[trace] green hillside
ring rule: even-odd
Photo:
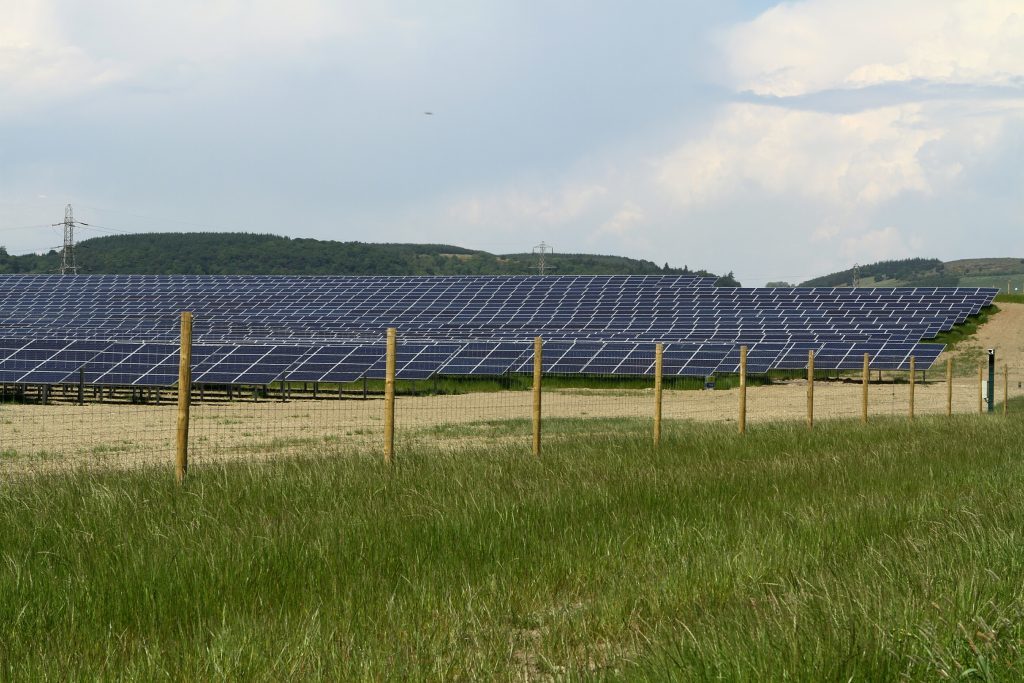
[[[856,275],[861,287],[890,287],[901,286],[924,287],[941,286],[994,287],[1006,291],[1008,285],[1016,292],[1024,291],[1024,259],[1008,258],[965,259],[943,262],[937,259],[912,258],[908,259],[883,261],[858,267]],[[802,282],[800,286],[851,286],[856,274],[853,268]]]
[[[76,250],[80,273],[221,274],[383,275],[536,274],[536,258],[531,254],[499,255],[447,245],[431,244],[377,244],[357,242],[342,242],[241,233],[152,233],[98,237],[78,243]],[[662,266],[649,261],[616,256],[581,254],[551,254],[545,259],[552,274],[711,274],[706,271]],[[13,256],[0,247],[0,273],[53,273],[59,269],[60,257],[56,250],[43,255]],[[719,286],[740,286],[730,273],[719,279]]]

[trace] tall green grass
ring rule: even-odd
[[[0,679],[448,679],[867,680],[1019,677],[1024,663],[1024,462],[1020,450],[1024,424],[1015,416],[876,421],[868,426],[825,421],[809,432],[797,424],[756,425],[742,438],[729,426],[669,424],[661,450],[652,450],[646,425],[619,421],[603,436],[549,444],[540,460],[520,449],[447,454],[403,452],[390,470],[369,454],[197,467],[184,488],[176,488],[168,471],[81,473],[6,480],[0,489]]]

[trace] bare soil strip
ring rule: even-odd
[[[985,324],[979,327],[973,338],[963,341],[955,348],[941,355],[936,365],[936,371],[945,366],[946,358],[952,355],[957,366],[958,374],[973,374],[978,362],[987,362],[987,349],[995,349],[998,372],[1002,373],[1004,364],[1009,366],[1011,373],[1020,373],[1024,368],[1024,304],[1001,302],[997,304],[1000,311]]]

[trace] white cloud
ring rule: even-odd
[[[574,168],[550,180],[561,192],[502,190],[455,204],[449,215],[480,228],[535,226],[585,238],[592,245],[644,247],[654,242],[675,252],[674,262],[693,249],[714,249],[717,241],[704,235],[726,225],[754,250],[766,244],[792,243],[793,248],[779,259],[799,263],[808,255],[835,259],[833,266],[920,254],[961,238],[939,233],[915,220],[911,229],[904,222],[908,204],[924,207],[950,203],[960,193],[969,192],[977,177],[1024,128],[1024,97],[994,96],[990,90],[948,89],[948,85],[1013,86],[1024,80],[1024,2],[976,2],[807,0],[780,4],[753,21],[733,28],[721,41],[735,93],[749,90],[778,99],[728,103],[717,110],[708,126],[662,144],[667,153],[642,159],[610,150],[596,160],[601,167],[616,169],[593,183],[593,165]],[[881,107],[847,92],[836,110],[802,108],[807,103],[786,97],[819,93],[818,103],[832,102],[829,91],[912,81],[929,82],[930,96]],[[750,252],[744,258],[752,262],[762,255]],[[929,242],[917,236],[928,228]]]
[[[999,85],[1019,84],[1024,74],[1024,5],[1018,0],[857,0],[812,0],[782,3],[749,22],[734,27],[721,37],[732,87],[764,95],[785,97],[827,90],[920,80],[946,84]]]
[[[840,251],[849,261],[865,263],[888,259],[920,256],[925,245],[924,240],[915,235],[905,235],[893,225],[882,229],[870,230],[858,235],[849,237],[843,240]]]
[[[811,242],[827,242],[837,237],[840,232],[840,228],[835,225],[829,225],[816,228],[811,235]]]
[[[37,107],[63,126],[81,94],[97,91],[92,120],[137,127],[123,144],[151,141],[154,156],[167,153],[164,131],[177,110],[220,124],[204,140],[211,159],[232,159],[252,128],[221,144],[241,111],[248,118],[254,104],[302,102],[314,116],[291,118],[293,109],[267,110],[258,132],[274,162],[258,166],[288,168],[295,181],[263,186],[254,172],[238,172],[236,199],[266,204],[261,228],[301,234],[342,208],[349,225],[373,225],[372,239],[440,240],[503,251],[525,250],[542,239],[563,250],[588,248],[695,265],[793,280],[859,260],[907,255],[922,247],[932,255],[970,242],[978,225],[1009,235],[1020,233],[1020,204],[1007,201],[1021,182],[1015,156],[1024,138],[1024,95],[1013,100],[1014,86],[1024,86],[1024,0],[809,0],[786,2],[720,35],[721,54],[679,68],[668,59],[651,62],[650,80],[687,93],[705,62],[726,64],[725,83],[739,101],[722,106],[719,98],[696,99],[678,124],[678,100],[645,99],[652,117],[620,119],[618,104],[580,110],[583,92],[612,92],[599,48],[608,41],[567,42],[544,35],[542,15],[490,3],[424,5],[346,0],[192,0],[156,4],[124,0],[7,0],[0,26],[0,122]],[[43,191],[57,199],[49,212],[91,190],[101,206],[137,200],[119,187],[133,170],[116,135],[60,147],[57,152],[4,167],[26,198]],[[351,82],[373,96],[403,95],[389,104],[439,109],[434,129],[452,121],[450,131],[429,141],[371,97],[358,98],[347,88]],[[152,192],[181,215],[215,214],[228,200],[182,201],[183,183]],[[402,171],[428,161],[439,182],[409,190]],[[578,129],[561,136],[533,135],[547,121],[578,121]],[[646,34],[618,24],[626,55],[647,55],[632,45]],[[197,168],[193,177],[214,187],[229,174]],[[4,220],[13,226],[40,222],[32,207]],[[133,97],[148,88],[170,93],[165,100]],[[320,236],[366,239],[333,226]],[[575,88],[556,86],[570,69]],[[924,81],[929,87],[896,87],[909,81]],[[586,7],[579,11],[596,18],[603,10]],[[361,138],[387,143],[359,145]],[[894,106],[875,106],[885,96]]]
[[[444,211],[446,222],[456,239],[477,243],[489,241],[493,244],[515,245],[541,239],[560,247],[580,248],[584,243],[598,252],[630,253],[648,257],[652,231],[647,210],[628,196],[631,191],[624,180],[613,173],[597,182],[570,182],[553,191],[520,188],[473,196],[448,203]]]
[[[143,65],[165,62],[196,62],[245,60],[255,54],[267,55],[301,49],[322,40],[355,33],[365,28],[363,24],[369,14],[362,3],[342,3],[325,0],[181,0],[162,4],[156,12],[152,5],[124,0],[98,0],[89,3],[88,9],[77,14],[67,11],[68,22],[94,27],[99,40],[83,34],[80,27],[65,26],[65,32],[89,47],[90,51]],[[49,0],[46,4],[65,4],[57,0]]]
[[[309,49],[321,41],[365,31],[373,10],[322,0],[184,0],[164,4],[155,12],[151,4],[119,0],[100,0],[81,5],[55,0],[24,0],[5,8],[0,30],[0,114],[24,111],[40,105],[67,100],[82,93],[122,82],[158,88],[166,86],[170,74],[185,74],[194,79],[200,73],[215,72],[222,63],[235,63]]]
[[[626,201],[620,209],[609,219],[602,224],[597,231],[597,235],[607,235],[622,239],[633,238],[647,217],[643,209],[631,201]]]
[[[931,193],[938,179],[954,178],[961,170],[956,160],[935,156],[927,160],[921,153],[929,144],[940,143],[951,134],[950,123],[928,116],[929,108],[918,103],[851,114],[834,114],[786,109],[782,107],[745,103],[729,106],[704,137],[685,143],[659,164],[658,181],[677,202],[685,206],[714,202],[755,190],[771,195],[787,195],[845,205],[874,205],[909,191]]]
[[[593,209],[608,192],[607,188],[598,184],[571,184],[556,192],[535,192],[519,189],[512,189],[491,194],[461,199],[449,205],[447,212],[451,218],[464,225],[496,229],[503,228],[521,230],[524,226],[555,227],[578,220]]]
[[[65,96],[118,80],[124,74],[116,63],[94,58],[76,46],[55,36],[55,17],[47,3],[30,1],[4,9],[4,21],[0,25],[0,113],[30,107],[56,96]]]

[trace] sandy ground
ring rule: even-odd
[[[0,477],[75,467],[129,467],[149,465],[173,466],[177,411],[175,406],[91,404],[83,406],[62,404],[44,406],[0,404]],[[190,457],[193,464],[230,459],[254,459],[311,453],[380,452],[383,436],[383,400],[346,399],[214,403],[193,405],[190,432]],[[403,448],[426,442],[445,449],[456,450],[503,441],[529,443],[532,393],[508,391],[454,396],[400,397],[396,409],[396,439]],[[548,390],[542,398],[547,435],[558,436],[557,418],[653,418],[653,390]],[[1003,397],[1002,365],[1010,366],[1009,396],[1024,394],[1024,304],[1000,304],[1001,312],[979,330],[976,340],[959,348],[953,356],[976,367],[979,349],[998,349],[997,401]],[[663,406],[664,420],[737,421],[739,390],[722,391],[665,391]],[[807,407],[807,381],[797,380],[778,385],[748,387],[747,419],[751,424],[774,420],[805,420]],[[862,387],[858,382],[818,381],[815,387],[815,420],[860,417]],[[869,387],[870,415],[907,415],[909,408],[909,385],[888,380]],[[942,363],[915,387],[915,414],[945,414],[947,386]],[[953,380],[953,412],[978,412],[978,376],[965,370]]]
[[[997,361],[1000,366],[1005,363],[1009,365],[1011,369],[1024,367],[1024,304],[1012,303],[999,303],[1000,312],[987,324],[980,327],[972,345],[982,349],[992,348],[996,349]]]
[[[103,404],[34,406],[9,404],[0,407],[0,475],[61,469],[71,466],[127,467],[173,463],[177,413],[174,406],[134,406]],[[257,459],[282,455],[357,450],[378,452],[383,439],[383,400],[375,399],[211,404],[193,406],[190,430],[190,451],[193,464],[228,459]],[[454,450],[489,442],[498,430],[502,439],[529,441],[532,404],[531,392],[510,392],[431,397],[399,398],[396,409],[396,438],[401,445],[423,442]],[[652,418],[653,390],[556,390],[543,393],[543,413],[549,434],[557,435],[557,418]],[[665,391],[662,412],[665,420],[737,421],[739,390],[720,391]],[[747,420],[753,425],[766,420],[805,420],[807,405],[805,380],[748,389]],[[816,382],[814,416],[818,420],[860,417],[862,385],[851,382]],[[906,415],[909,409],[909,385],[886,382],[869,387],[870,415]],[[919,415],[946,413],[946,382],[931,381],[915,386],[915,413]],[[953,382],[953,411],[959,414],[978,411],[977,381],[958,377]],[[1011,381],[1010,396],[1023,394],[1024,372]],[[493,423],[521,420],[500,430]],[[485,423],[486,429],[474,430],[473,423]]]
[[[1011,373],[1020,372],[1024,367],[1024,304],[1012,303],[997,303],[1000,310],[987,324],[981,326],[973,340],[959,344],[954,351],[941,354],[935,367],[944,366],[947,358],[952,356],[956,365],[957,374],[971,374],[978,361],[984,358],[987,349],[992,348],[996,350],[997,364],[1001,373],[1003,365],[1008,365]]]

